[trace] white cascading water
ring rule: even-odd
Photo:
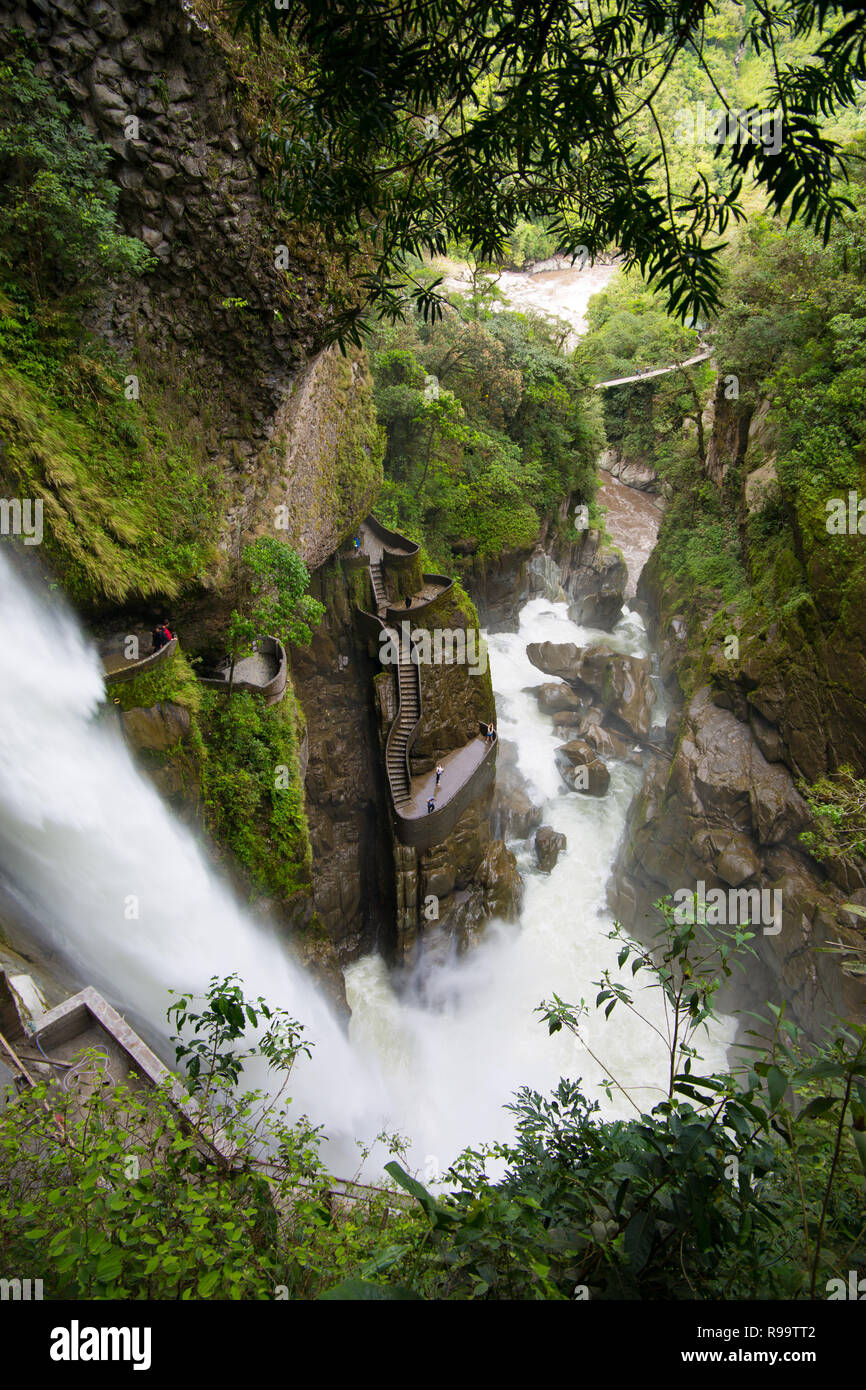
[[[354,1171],[357,1155],[352,1137],[375,1133],[376,1117],[388,1107],[376,1067],[359,1061],[326,1001],[268,928],[252,920],[206,860],[190,832],[175,819],[153,787],[138,772],[117,726],[95,717],[105,694],[100,659],[57,594],[35,595],[0,552],[0,873],[45,933],[41,945],[67,962],[81,982],[94,984],[135,1023],[144,1020],[150,1033],[167,1037],[168,990],[203,992],[210,977],[238,973],[248,996],[262,996],[302,1022],[313,1049],[311,1060],[299,1059],[289,1089],[299,1111],[324,1124],[333,1142],[332,1158]]]
[[[641,769],[627,762],[611,761],[611,786],[602,799],[565,791],[553,758],[561,740],[527,688],[549,680],[528,659],[525,646],[532,641],[604,643],[628,654],[645,655],[648,645],[642,620],[627,610],[613,634],[577,625],[568,618],[567,603],[536,599],[523,606],[518,632],[488,638],[500,736],[519,744],[518,766],[530,783],[545,822],[567,835],[567,847],[550,875],[538,872],[527,845],[514,846],[527,888],[519,927],[490,926],[480,946],[462,960],[423,961],[399,996],[380,957],[368,956],[346,971],[348,997],[353,1013],[350,1034],[358,1052],[382,1065],[416,1165],[432,1180],[466,1144],[510,1137],[513,1118],[502,1107],[522,1084],[549,1093],[561,1077],[583,1077],[587,1094],[598,1099],[605,1115],[627,1117],[636,1111],[615,1088],[609,1100],[599,1083],[610,1074],[647,1110],[666,1094],[667,1054],[662,1038],[620,1004],[608,1023],[594,1008],[595,985],[605,969],[632,987],[631,967],[617,971],[618,945],[606,937],[614,922],[605,905],[605,888],[632,796],[641,784]],[[603,1067],[565,1030],[551,1037],[534,1008],[555,993],[572,1005],[584,1000],[591,1006],[580,1031]],[[711,1037],[702,1034],[698,1046],[710,1066],[726,1069],[726,1050],[734,1035],[735,1020],[721,1018]],[[638,990],[640,1011],[666,1036],[663,1004],[658,990]]]

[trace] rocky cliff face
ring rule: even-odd
[[[327,606],[327,615],[310,649],[293,656],[294,685],[307,715],[309,742],[306,799],[313,853],[313,898],[316,911],[344,964],[375,948],[394,961],[408,958],[423,935],[451,934],[465,950],[489,918],[515,916],[523,888],[513,856],[492,833],[488,818],[492,789],[468,806],[451,834],[431,850],[422,852],[401,845],[393,834],[383,759],[384,742],[396,708],[393,673],[383,671],[358,634],[353,617],[359,572],[345,576],[337,559],[317,570],[313,589]],[[476,734],[480,716],[494,717],[489,678],[471,675],[465,666],[423,667],[424,723],[416,744],[415,772],[427,771],[438,756]],[[440,618],[456,627],[461,614],[451,611]]]
[[[252,55],[212,18],[217,7],[188,0],[13,0],[7,16],[39,53],[37,65],[80,119],[110,148],[122,230],[149,246],[156,264],[143,278],[106,285],[90,315],[90,329],[119,354],[143,403],[152,383],[159,386],[159,427],[191,435],[201,444],[200,455],[220,476],[219,553],[197,582],[172,599],[171,619],[188,657],[209,662],[223,654],[226,626],[235,601],[235,558],[244,543],[266,533],[291,543],[313,570],[313,588],[328,610],[309,650],[291,653],[292,684],[307,720],[298,776],[303,785],[313,862],[297,888],[258,899],[257,908],[295,930],[296,946],[341,1002],[342,985],[335,967],[377,947],[393,960],[406,954],[431,920],[468,945],[488,917],[514,915],[522,887],[513,857],[489,829],[490,790],[468,807],[447,841],[425,854],[406,853],[393,840],[374,678],[380,670],[355,632],[352,585],[334,556],[372,507],[381,486],[383,449],[366,358],[322,346],[335,305],[351,303],[353,287],[311,232],[292,226],[263,196],[268,174],[256,130],[285,60],[278,54]],[[114,710],[141,765],[178,814],[201,825],[201,736],[182,703],[143,688],[132,707]],[[467,669],[432,667],[422,728],[415,750],[416,771],[476,733],[479,719],[495,715],[489,677],[473,678]],[[99,629],[128,632],[153,625],[152,606],[134,601],[99,611]],[[438,613],[437,624],[465,628],[466,613]]]
[[[627,567],[619,551],[603,544],[598,531],[588,529],[579,541],[569,541],[560,534],[574,510],[567,498],[555,517],[547,518],[533,551],[505,552],[494,560],[468,559],[465,564],[465,581],[477,608],[482,625],[490,631],[517,631],[519,608],[530,599],[541,596],[568,602],[570,615],[576,622],[610,630],[618,621],[628,580]]]
[[[268,171],[258,145],[257,120],[274,78],[266,58],[252,58],[218,26],[201,19],[194,4],[171,0],[58,1],[19,0],[6,18],[39,46],[38,70],[52,81],[74,112],[113,151],[113,175],[122,190],[117,210],[125,233],[141,238],[157,258],[155,268],[142,278],[107,285],[92,315],[92,326],[123,358],[144,397],[152,379],[173,389],[178,415],[201,438],[226,484],[221,526],[223,551],[274,523],[275,507],[285,506],[282,524],[310,563],[320,563],[365,511],[381,480],[377,437],[363,362],[356,358],[349,364],[318,356],[336,288],[333,268],[312,235],[303,237],[262,195]],[[345,434],[339,412],[318,435],[320,452],[305,453],[296,442],[310,420],[322,417],[324,400],[350,402],[348,428],[365,434],[365,451],[344,468]],[[334,503],[328,516],[322,492]]]
[[[762,1007],[787,1001],[799,1022],[814,1035],[837,1014],[856,1019],[866,1013],[866,989],[841,971],[836,957],[823,951],[830,941],[856,943],[861,940],[843,902],[866,900],[866,879],[855,863],[819,865],[799,844],[799,834],[810,825],[810,812],[795,784],[848,761],[864,769],[863,634],[854,613],[834,625],[831,607],[821,605],[820,590],[770,619],[745,624],[733,618],[707,638],[708,618],[689,619],[688,596],[665,573],[656,553],[648,565],[638,586],[659,652],[662,678],[678,706],[668,723],[673,742],[671,760],[655,759],[633,806],[609,892],[611,906],[625,924],[641,934],[658,927],[655,899],[704,884],[706,890],[779,892],[780,921],[756,926],[757,966],[732,984],[732,1001]],[[766,407],[753,414],[717,392],[705,424],[712,427],[705,468],[719,487],[737,480],[744,519],[760,489],[771,484],[773,464],[765,433]]]
[[[332,559],[315,573],[313,590],[326,605],[326,616],[309,649],[293,653],[293,681],[307,719],[309,749],[305,783],[306,803],[313,854],[313,901],[317,913],[343,964],[377,948],[392,956],[394,949],[396,903],[387,790],[374,715],[372,681],[379,668],[356,637],[349,588],[338,561]]]

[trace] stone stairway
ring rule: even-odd
[[[379,616],[384,617],[388,602],[384,578],[382,560],[370,562],[370,571],[373,590]]]
[[[401,659],[397,666],[399,713],[389,737],[386,752],[387,770],[396,808],[412,800],[408,769],[407,749],[409,737],[420,716],[419,674],[417,666],[409,660]],[[395,644],[400,642],[396,629],[389,628],[388,632]]]

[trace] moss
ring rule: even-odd
[[[151,706],[161,702],[171,702],[184,706],[193,716],[201,712],[204,691],[197,681],[192,667],[178,647],[171,655],[152,669],[128,681],[107,684],[107,696],[124,710]]]
[[[369,568],[353,565],[341,567],[350,603],[354,606],[368,612],[375,612],[375,606],[370,577]]]
[[[298,753],[303,735],[299,707],[291,687],[280,703],[267,707],[263,697],[249,692],[239,692],[230,697],[205,689],[202,723],[206,754],[201,775],[207,825],[217,842],[230,852],[248,880],[252,897],[271,896],[285,901],[311,887],[312,856]]]
[[[144,392],[140,403],[125,402],[119,367],[99,369],[90,401],[74,398],[87,379],[85,372],[60,400],[49,368],[39,382],[34,361],[31,376],[7,364],[0,364],[0,486],[6,494],[28,497],[43,504],[43,549],[73,599],[86,603],[158,594],[173,597],[200,574],[214,553],[218,478],[191,440],[160,423],[158,394]]]
[[[499,555],[506,549],[518,550],[529,549],[536,543],[540,530],[540,519],[536,510],[528,503],[510,503],[486,509],[475,517],[466,532],[478,539],[478,554],[482,557]]]
[[[392,593],[399,599],[419,592],[423,585],[423,569],[419,553],[408,565],[399,567],[387,566],[387,572]]]
[[[458,581],[433,606],[412,616],[413,626],[427,631],[464,629],[476,632],[476,651],[479,655],[477,666],[484,668],[472,671],[467,667],[458,666],[425,668],[422,672],[422,686],[435,677],[438,683],[442,675],[447,673],[446,683],[441,686],[441,697],[446,705],[471,709],[473,717],[488,722],[496,720],[496,710],[486,644],[481,636],[477,611],[471,599]],[[434,712],[426,700],[425,724],[435,725]],[[465,681],[469,683],[460,689],[456,683]]]

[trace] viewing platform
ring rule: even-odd
[[[178,649],[178,638],[173,638],[165,645],[156,651],[150,650],[151,644],[150,634],[135,633],[107,640],[99,646],[105,680],[109,683],[121,683],[129,681],[152,670],[164,662]],[[126,652],[129,637],[134,637],[138,644],[138,651],[147,650],[145,655],[133,658],[127,657]]]
[[[232,692],[245,691],[264,695],[268,706],[277,703],[284,697],[288,681],[288,658],[283,644],[272,636],[258,640],[253,654],[239,659],[235,666]],[[136,639],[139,651],[151,645],[150,633],[137,632],[119,637],[105,639],[100,650],[104,676],[107,685],[128,682],[157,668],[178,650],[178,638],[173,638],[161,648],[134,659],[126,656],[130,636]],[[220,665],[197,677],[201,684],[210,688],[227,690],[231,662],[226,657]]]
[[[238,659],[235,665],[231,692],[246,691],[264,695],[268,706],[277,703],[284,697],[288,681],[288,662],[285,648],[279,640],[272,637],[264,637],[255,644],[255,650],[251,655]],[[226,657],[221,664],[207,675],[198,676],[199,682],[209,688],[227,690],[231,666],[230,660]]]

